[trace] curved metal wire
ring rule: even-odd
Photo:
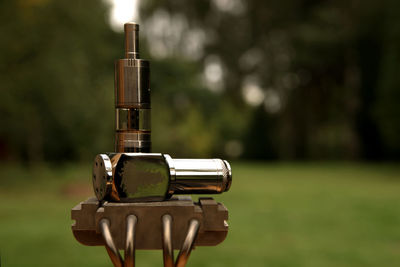
[[[193,218],[190,222],[187,234],[183,243],[181,249],[177,258],[175,266],[180,267],[184,267],[186,264],[190,255],[194,243],[197,236],[200,224],[198,220],[194,219]]]
[[[123,261],[119,252],[113,240],[110,230],[110,221],[106,218],[102,218],[104,219],[101,219],[99,224],[102,235],[106,244],[105,246],[110,258],[113,263],[115,267],[123,267]]]
[[[128,215],[126,221],[126,237],[125,254],[124,258],[125,258],[124,262],[124,266],[127,267],[134,267],[135,265],[135,234],[136,230],[137,218],[135,215]]]
[[[169,214],[165,214],[162,218],[162,237],[163,253],[164,267],[185,267],[191,252],[199,230],[200,224],[198,220],[194,219],[190,221],[187,233],[178,256],[174,265],[174,259],[172,243],[172,218]],[[122,258],[113,240],[110,229],[110,221],[106,218],[101,219],[99,223],[101,233],[105,242],[105,246],[111,260],[115,267],[135,267],[135,237],[137,218],[135,215],[129,215],[126,220],[126,235],[125,258],[125,262]]]
[[[172,218],[169,214],[165,214],[162,218],[162,237],[163,253],[163,257],[164,267],[174,267],[174,259],[172,243]]]

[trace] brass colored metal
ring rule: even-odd
[[[135,265],[135,237],[136,229],[137,217],[134,215],[128,215],[126,221],[126,238],[125,255],[124,260],[125,258],[124,265],[126,267],[134,267]]]
[[[172,244],[172,218],[169,214],[165,214],[162,218],[162,228],[163,226],[162,232],[163,252],[163,257],[164,267],[174,267],[174,256]]]
[[[178,256],[176,262],[176,267],[184,267],[186,264],[190,255],[192,249],[199,230],[200,225],[198,220],[194,219],[193,218],[190,222],[186,237]]]
[[[229,190],[232,179],[231,169],[228,162],[220,159],[173,159],[168,154],[154,153],[110,153],[97,155],[95,161],[93,168],[93,185],[96,196],[100,200],[123,202],[156,201],[161,201],[167,199],[174,194],[215,194],[224,192]]]
[[[115,267],[123,267],[123,261],[119,252],[113,240],[110,230],[110,222],[107,218],[103,218],[99,223],[100,230],[105,242],[106,249],[109,255],[109,256]]]

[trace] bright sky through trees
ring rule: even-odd
[[[136,21],[138,17],[137,9],[138,1],[139,0],[106,0],[109,1],[111,5],[110,16],[110,23],[112,27],[115,31],[123,31],[123,24],[129,21]]]

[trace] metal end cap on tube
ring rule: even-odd
[[[226,168],[227,168],[225,176],[224,174],[224,179],[226,176],[226,186],[224,192],[226,192],[230,189],[232,181],[232,172],[230,164],[225,160],[222,161],[224,162]]]
[[[170,194],[213,194],[225,192],[229,190],[232,182],[232,171],[228,162],[220,159],[172,159],[168,154],[163,154],[169,169],[171,183],[170,190]]]
[[[139,30],[139,24],[138,24],[134,22],[128,22],[124,24],[124,28],[128,30]]]
[[[96,196],[99,200],[105,199],[111,193],[112,187],[113,173],[112,175],[113,170],[111,161],[109,157],[105,154],[100,154],[96,156],[95,161],[93,167],[93,174],[92,179],[94,192]]]

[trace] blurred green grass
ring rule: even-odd
[[[400,167],[393,164],[309,163],[257,163],[233,162],[234,179],[230,192],[215,197],[228,207],[230,212],[230,231],[225,242],[216,247],[199,247],[194,250],[189,261],[188,266],[376,266],[400,266]],[[74,240],[71,231],[70,209],[92,194],[90,186],[90,164],[64,165],[58,168],[43,166],[28,170],[20,165],[1,165],[0,192],[0,252],[2,266],[112,266],[103,247],[85,247]],[[137,251],[137,266],[162,266],[161,251]]]

